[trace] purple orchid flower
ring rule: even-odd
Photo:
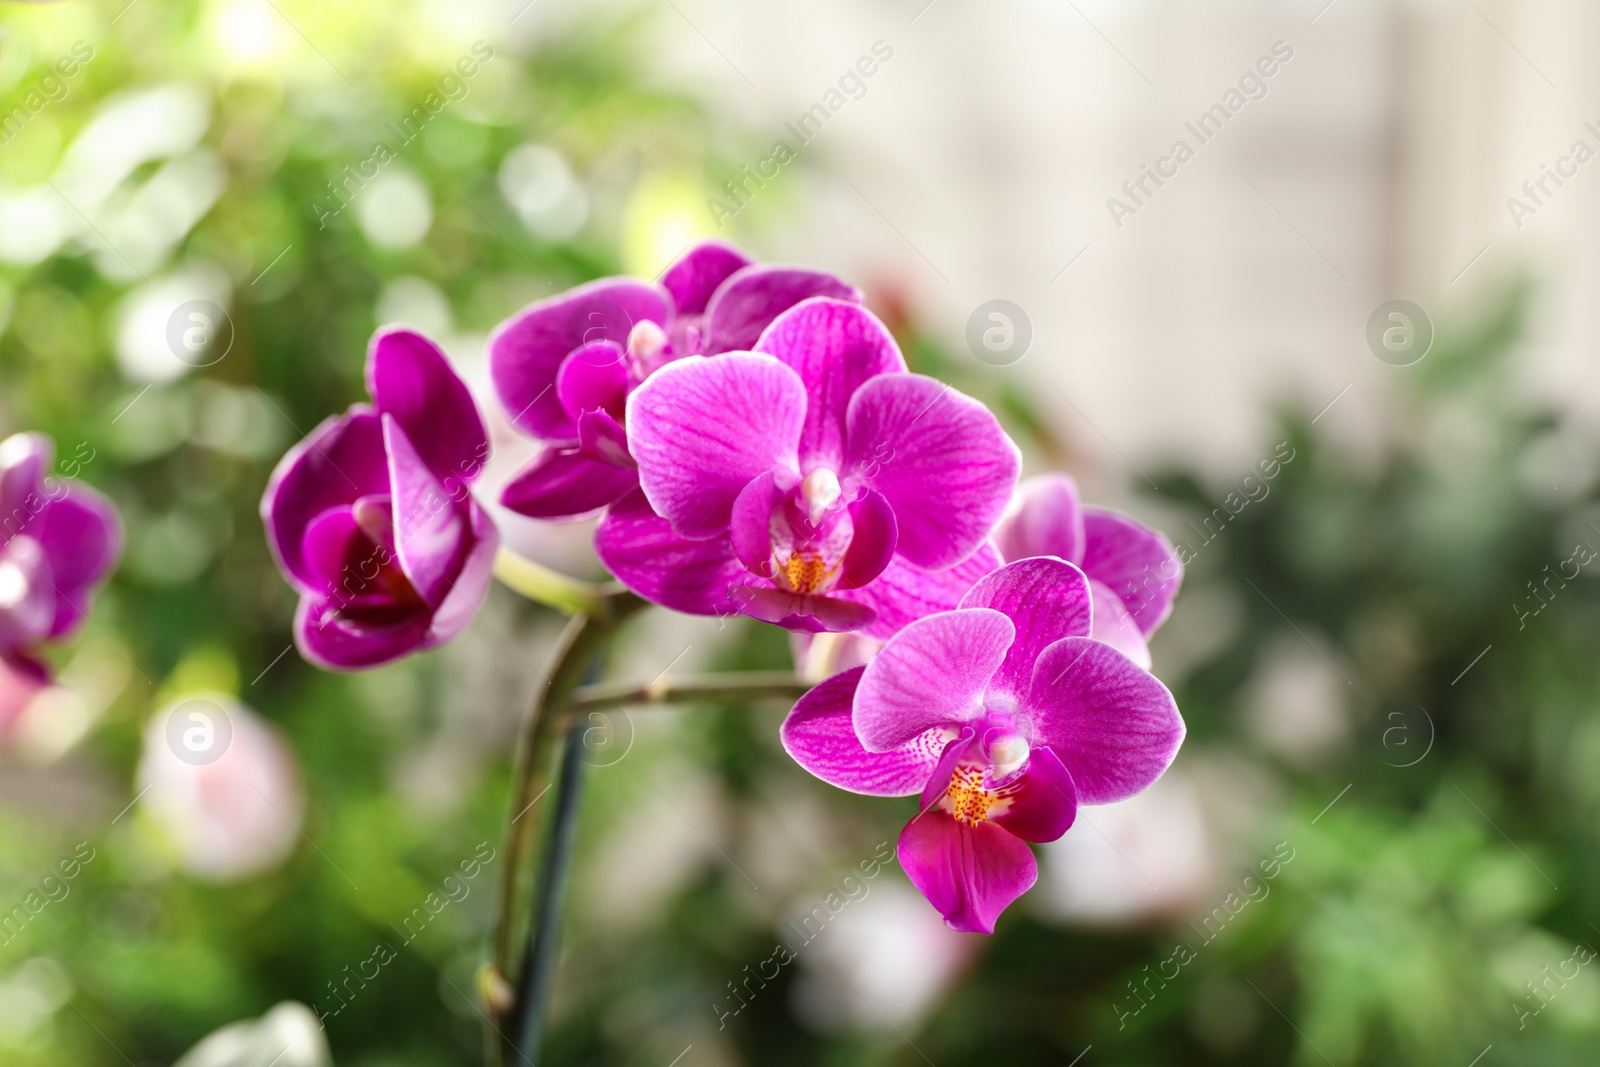
[[[956,610],[925,617],[892,638],[871,662],[832,677],[800,699],[782,727],[782,743],[800,764],[825,781],[853,792],[882,796],[921,795],[921,811],[902,831],[897,854],[908,876],[955,930],[990,933],[1002,911],[1037,881],[1037,864],[1026,842],[1055,841],[1072,825],[1079,804],[1106,804],[1137,794],[1162,775],[1180,746],[1186,729],[1171,695],[1159,681],[1110,645],[1091,639],[1094,599],[1086,576],[1075,565],[1050,556],[1012,562],[975,584]]]
[[[1114,645],[1147,670],[1152,665],[1147,640],[1170,614],[1183,577],[1183,564],[1165,535],[1113,510],[1081,506],[1077,487],[1070,475],[1051,473],[1023,481],[994,534],[995,544],[1007,562],[1037,556],[1055,556],[1079,566],[1086,573],[1094,603],[1094,638]]]
[[[123,533],[111,503],[97,491],[48,476],[54,452],[50,439],[39,433],[18,433],[0,442],[0,656],[5,662],[9,687],[18,694],[35,692],[50,682],[50,671],[37,654],[44,642],[69,636],[87,617],[93,587],[111,570],[120,553]],[[5,702],[14,706],[21,697]]]
[[[868,636],[886,636],[930,610],[947,607],[1000,561],[985,541],[1003,511],[1020,466],[1018,451],[986,407],[929,377],[910,374],[892,336],[872,314],[856,304],[813,297],[777,317],[750,351],[678,361],[658,371],[628,398],[628,444],[638,463],[641,491],[615,506],[597,531],[596,548],[613,574],[647,599],[684,611],[715,614],[737,611],[802,632],[871,629]]]
[[[827,272],[754,264],[729,245],[707,241],[686,252],[664,273],[660,286],[629,278],[604,278],[530,306],[500,326],[489,340],[490,372],[499,399],[517,427],[549,446],[503,489],[502,504],[519,514],[546,519],[578,518],[598,512],[638,486],[638,476],[623,427],[628,395],[661,366],[686,356],[749,349],[776,315],[809,296],[826,296],[859,302],[861,294]]]
[[[488,437],[470,393],[437,346],[419,333],[392,327],[376,332],[369,347],[365,376],[373,404],[354,404],[346,414],[329,417],[279,461],[263,497],[261,510],[273,556],[301,597],[295,625],[296,642],[303,656],[324,668],[346,670],[370,667],[441,644],[459,633],[474,615],[489,583],[499,533],[469,490],[489,455]]]

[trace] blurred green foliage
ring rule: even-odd
[[[663,262],[690,236],[711,119],[686,99],[646,87],[642,22],[577,23],[513,49],[504,26],[461,30],[438,5],[140,3],[120,14],[77,5],[6,8],[0,45],[0,101],[16,101],[81,39],[95,55],[0,153],[0,213],[49,185],[83,131],[126,90],[178,84],[205,107],[196,144],[137,162],[101,207],[110,216],[177,159],[219,168],[220,194],[170,246],[123,252],[61,193],[52,210],[71,235],[34,261],[12,252],[0,267],[0,423],[95,450],[80,477],[113,495],[128,524],[128,555],[84,634],[56,658],[88,702],[88,734],[57,760],[0,765],[0,902],[18,900],[83,841],[95,851],[64,897],[0,950],[0,1062],[26,1067],[169,1063],[208,1031],[288,998],[330,1006],[329,984],[399,934],[396,924],[503,826],[511,727],[532,690],[555,620],[501,593],[460,645],[357,678],[321,674],[287,654],[293,599],[266,555],[255,507],[276,457],[315,422],[362,397],[362,355],[385,296],[441,297],[452,335],[477,337],[525,301],[596,275]],[[1238,868],[1287,841],[1296,855],[1278,881],[1123,1026],[1115,1005],[1189,933],[1180,921],[1110,932],[1060,926],[1017,906],[916,1030],[817,1029],[794,1010],[795,967],[719,1029],[728,983],[771,952],[784,913],[716,852],[616,863],[615,852],[656,795],[718,816],[727,853],[787,852],[817,896],[899,830],[913,804],[851,797],[811,781],[776,745],[780,708],[641,713],[625,757],[590,773],[547,1064],[600,1064],[697,1064],[1063,1064],[1094,1046],[1084,1064],[1466,1064],[1488,1045],[1520,1064],[1591,1064],[1600,1023],[1600,987],[1587,971],[1533,1018],[1527,982],[1598,940],[1596,630],[1600,593],[1581,577],[1530,618],[1527,585],[1589,538],[1588,499],[1549,491],[1529,458],[1557,427],[1516,404],[1507,376],[1529,298],[1521,285],[1398,379],[1395,437],[1360,459],[1325,443],[1302,413],[1282,417],[1297,458],[1196,560],[1170,629],[1204,602],[1232,605],[1174,686],[1191,731],[1183,761],[1226,752],[1274,783]],[[310,800],[301,848],[270,874],[220,886],[183,875],[132,801],[143,725],[167,697],[201,685],[236,693],[288,735]],[[494,863],[327,1026],[341,1067],[474,1063],[483,1022],[468,998],[484,948],[498,867]],[[356,209],[317,225],[329,182],[360,160],[483,37],[497,55],[383,172],[411,176],[428,201],[425,235],[399,247]],[[1252,682],[1283,639],[1308,642],[1347,678],[1350,743],[1307,762],[1264,746],[1242,713]],[[188,268],[220,277],[236,336],[225,359],[183,375],[149,375],[119,347],[121,326],[143,292]],[[913,363],[992,403],[1035,457],[1070,468],[1073,459],[1021,384],[951,355],[891,311]],[[532,144],[531,167],[569,166],[584,217],[506,196],[504,161]],[[1220,505],[1219,489],[1178,469],[1158,479],[1157,511],[1196,520]],[[788,666],[783,634],[746,624],[720,655],[727,668]],[[644,901],[623,909],[607,877]]]

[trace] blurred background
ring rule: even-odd
[[[39,429],[56,439],[59,471],[109,493],[126,521],[126,558],[81,635],[53,655],[60,683],[38,694],[0,686],[0,1064],[173,1065],[192,1067],[412,1067],[479,1062],[484,1024],[471,996],[492,915],[514,735],[561,619],[496,588],[472,629],[445,649],[355,677],[317,672],[289,647],[294,598],[267,556],[256,508],[272,464],[313,425],[362,397],[365,341],[377,324],[405,320],[441,338],[495,426],[490,492],[528,455],[486,390],[484,336],[522,304],[609,272],[652,276],[696,238],[720,235],[761,259],[822,266],[863,287],[913,363],[993,405],[1024,450],[1027,472],[1069,470],[1092,502],[1128,510],[1190,550],[1186,585],[1152,652],[1190,727],[1169,775],[1140,799],[1084,812],[1064,840],[1040,848],[1041,882],[986,939],[949,933],[892,862],[877,867],[915,806],[832,791],[794,766],[776,742],[783,706],[643,710],[596,721],[546,1063],[722,1067],[743,1064],[1591,1064],[1600,1041],[1600,773],[1600,589],[1600,372],[1594,290],[1600,279],[1600,76],[1589,56],[1600,10],[1573,0],[1101,0],[770,2],[70,0],[0,6],[0,433]],[[781,631],[653,613],[629,630],[613,674],[790,665]],[[598,578],[587,529],[502,518],[508,541],[535,559]],[[172,759],[166,730],[196,700],[232,724],[227,755],[201,768]],[[772,973],[780,940],[800,950]]]

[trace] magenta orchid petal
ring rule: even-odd
[[[1082,563],[1084,570],[1119,596],[1145,637],[1151,635],[1169,615],[1183,577],[1182,563],[1165,536],[1123,515],[1102,509],[1090,508],[1084,514],[1086,546]]]
[[[881,374],[906,372],[907,366],[893,337],[877,318],[857,304],[831,299],[809,299],[791,308],[772,321],[755,345],[755,351],[769,354],[792,368],[806,385],[808,405],[799,444],[799,458],[803,470],[821,464],[837,471],[843,467],[846,417],[852,397],[865,382]]]
[[[677,315],[699,315],[704,312],[711,297],[729,277],[741,269],[751,265],[751,261],[731,245],[718,241],[706,241],[695,246],[681,256],[666,270],[661,279],[662,285],[671,295]]]
[[[1015,628],[1006,615],[988,608],[949,611],[924,618],[906,627],[868,664],[855,698],[854,726],[868,751],[886,751],[902,745],[930,728],[965,724],[982,715],[982,697],[992,675],[999,668],[1015,636]]]
[[[459,506],[417,452],[407,434],[387,412],[383,416],[384,439],[389,462],[396,552],[400,566],[423,601],[437,608],[455,574],[466,534],[466,524]]]
[[[1046,842],[1059,839],[1074,824],[1077,807],[1077,792],[1073,778],[1053,751],[1046,746],[1032,749],[1027,765],[1013,782],[999,787],[1000,801],[990,812],[988,818],[1013,835],[1025,841]]]
[[[579,346],[563,361],[557,373],[556,392],[563,409],[575,425],[585,412],[604,411],[615,417],[623,413],[629,381],[623,348],[614,342],[601,341]]]
[[[0,549],[0,580],[10,595],[7,603],[0,607],[0,648],[8,650],[19,649],[33,644],[47,636],[52,626],[57,606],[57,595],[54,591],[50,564],[43,548],[33,537],[25,535],[11,537]]]
[[[729,592],[744,614],[796,631],[813,633],[854,631],[869,625],[876,619],[872,609],[856,602],[819,594],[803,594],[780,589],[737,586]]]
[[[667,520],[656,514],[638,489],[629,492],[609,509],[596,530],[594,547],[609,572],[644,599],[675,610],[702,615],[730,615],[739,612],[739,604],[729,596],[729,588],[748,580],[749,574],[735,556],[728,538],[688,539],[674,532]]]
[[[867,585],[880,575],[893,560],[898,541],[898,534],[894,511],[882,494],[867,489],[858,500],[848,506],[853,529],[851,543],[843,558],[840,589],[854,589]]]
[[[610,413],[603,411],[586,411],[578,418],[579,444],[585,454],[614,466],[626,468],[633,472],[632,483],[637,484],[636,466],[628,449],[625,429]]]
[[[909,879],[943,916],[948,927],[963,932],[991,933],[1001,912],[1037,882],[1037,863],[1029,846],[989,820],[972,826],[957,820],[943,810],[936,809],[917,816],[904,829],[898,842],[898,858]]]
[[[467,509],[467,551],[446,591],[442,601],[433,612],[424,648],[436,647],[459,634],[476,615],[491,583],[494,559],[499,547],[499,534],[493,520],[475,499],[469,499]]]
[[[731,352],[715,358],[691,358],[668,364],[645,381],[629,398],[627,416],[630,448],[639,466],[640,486],[653,508],[686,537],[709,537],[726,533],[735,500],[751,479],[773,470],[796,471],[795,443],[806,412],[806,393],[798,374],[769,356]]]
[[[314,519],[306,528],[302,543],[302,554],[309,572],[318,578],[318,594],[332,598],[340,595],[340,587],[346,580],[346,570],[355,569],[357,573],[349,578],[352,585],[359,580],[361,557],[365,555],[376,556],[375,547],[356,521],[352,507],[338,506],[329,509]]]
[[[875,623],[861,631],[864,636],[886,640],[920,618],[935,613],[954,609],[969,589],[981,578],[1001,566],[1001,560],[992,546],[986,543],[969,557],[952,568],[930,572],[914,566],[897,556],[875,580],[860,589],[839,589],[837,595],[857,600],[873,608],[879,617]]]
[[[960,733],[946,744],[919,797],[919,807],[924,810],[930,809],[941,802],[951,790],[953,779],[959,764],[965,759],[976,738],[976,730],[969,725],[960,729]],[[943,732],[947,734],[954,730],[947,727]]]
[[[357,405],[346,415],[327,418],[282,458],[272,474],[263,497],[261,512],[270,548],[287,577],[304,592],[313,592],[316,584],[301,558],[301,545],[306,525],[329,507],[350,504],[363,495],[388,492],[389,484],[380,417],[368,407]]]
[[[1082,564],[1086,541],[1083,510],[1075,481],[1066,474],[1051,473],[1023,480],[1010,506],[993,534],[993,539],[1007,562],[1035,556],[1057,556],[1071,563]]]
[[[973,552],[988,536],[1001,515],[1013,489],[1020,464],[1019,452],[984,405],[931,378],[909,374],[886,374],[866,382],[851,398],[848,411],[846,470],[889,499],[898,521],[899,553],[912,563],[929,569],[952,566]]]
[[[1172,695],[1161,682],[1109,645],[1089,638],[1071,637],[1049,646],[1038,659],[1027,705],[1034,744],[1050,747],[1070,772],[1082,804],[1106,804],[1130,797],[1153,783],[1173,761],[1186,732]]]
[[[1149,670],[1153,664],[1147,640],[1133,619],[1122,599],[1099,581],[1090,578],[1089,584],[1094,607],[1093,628],[1089,636],[1108,644],[1120,651],[1141,668]]]
[[[377,411],[394,419],[401,426],[425,464],[450,486],[475,481],[488,457],[488,436],[468,387],[454,371],[445,355],[433,342],[418,332],[401,327],[377,330],[370,343],[366,373],[368,388]]]
[[[97,491],[75,483],[69,487],[53,486],[56,496],[38,515],[27,532],[38,541],[50,568],[56,604],[55,615],[46,637],[55,639],[69,634],[87,616],[90,588],[110,572],[122,550],[121,523],[111,502]]]
[[[503,506],[518,514],[538,519],[565,520],[588,517],[615,502],[638,485],[637,474],[634,470],[591,458],[579,450],[548,447],[505,485],[500,498]]]
[[[425,639],[427,624],[425,616],[408,616],[389,626],[374,626],[354,622],[341,616],[334,605],[324,601],[307,598],[301,600],[296,616],[294,630],[296,647],[305,659],[326,670],[351,671],[378,666],[417,650]]]
[[[20,432],[7,437],[0,445],[0,516],[30,515],[29,496],[38,498],[54,454],[53,443],[46,435],[35,432]],[[0,525],[0,535],[17,535],[23,527],[13,519],[9,524]]]
[[[1007,695],[1017,703],[1025,699],[1031,688],[1035,662],[1046,647],[1063,638],[1088,636],[1093,628],[1090,584],[1079,568],[1056,557],[1034,557],[1011,564],[979,580],[960,602],[961,608],[990,608],[1004,613],[1012,622],[1017,633],[1001,666],[989,683],[989,690]]]
[[[635,325],[646,320],[663,327],[670,321],[671,297],[659,287],[623,277],[599,280],[529,306],[499,326],[489,337],[489,371],[499,400],[515,425],[530,435],[552,441],[574,441],[577,427],[562,405],[555,388],[559,369],[573,349],[596,341],[610,341],[625,346]]]
[[[808,298],[823,297],[859,303],[861,292],[828,273],[804,269],[753,264],[744,268],[725,280],[706,305],[704,354],[753,349],[766,328],[782,313]]]
[[[767,472],[751,480],[737,497],[730,518],[729,532],[733,549],[740,561],[752,574],[769,579],[774,576],[771,529],[774,511],[782,501],[784,494],[778,487],[774,473]]]
[[[861,794],[877,796],[908,796],[920,791],[936,765],[948,731],[930,730],[892,751],[871,754],[862,747],[851,723],[852,700],[864,667],[855,667],[828,678],[801,697],[782,725],[779,738],[792,757],[811,773],[837,787]]]

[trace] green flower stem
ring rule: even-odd
[[[611,707],[665,705],[701,702],[736,703],[766,698],[799,699],[813,686],[788,672],[748,672],[678,679],[659,679],[652,683],[623,682],[584,686],[576,690],[568,704],[569,714]]]
[[[569,577],[526,558],[502,546],[497,552],[494,563],[494,575],[507,587],[530,600],[547,605],[568,615],[604,616],[608,610],[608,599],[615,599],[615,587],[604,587]]]

